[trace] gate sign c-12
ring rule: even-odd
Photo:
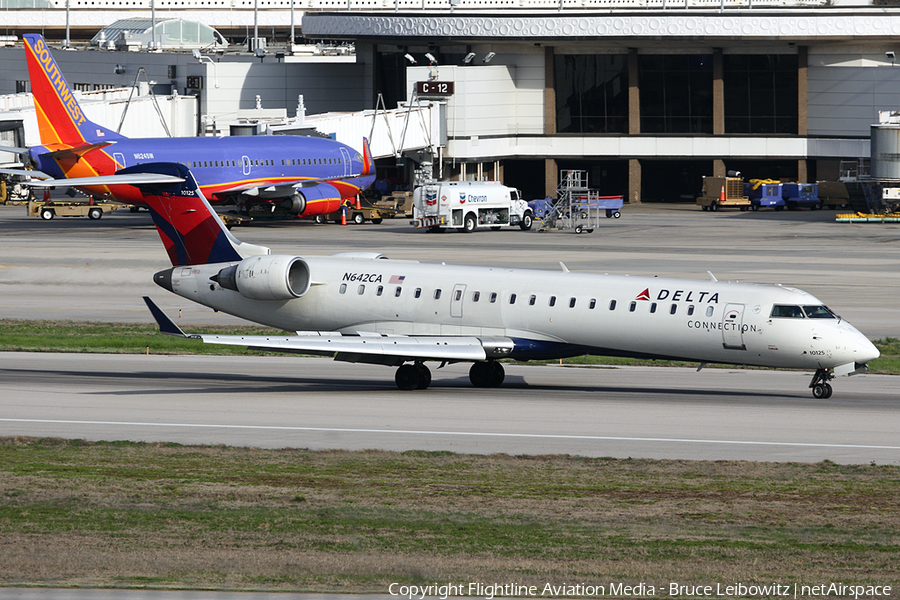
[[[416,85],[417,94],[421,96],[448,96],[454,94],[454,82],[450,81],[418,81]]]

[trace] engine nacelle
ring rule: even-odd
[[[298,215],[303,213],[306,209],[307,201],[304,195],[299,192],[295,192],[291,197],[285,199],[280,203],[281,207],[288,211],[291,215]]]
[[[309,290],[311,278],[308,264],[299,257],[282,255],[264,255],[246,258],[239,263],[222,269],[213,279],[223,288],[239,292],[244,297],[257,300],[288,300],[301,297]]]

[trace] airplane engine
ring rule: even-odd
[[[311,277],[308,264],[299,257],[282,255],[265,255],[246,258],[239,263],[222,269],[213,279],[223,288],[239,292],[244,297],[256,300],[288,300],[301,297],[309,290]]]
[[[307,202],[303,194],[295,192],[292,196],[283,200],[280,204],[281,207],[289,211],[293,215],[301,214],[306,210]]]

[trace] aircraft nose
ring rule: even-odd
[[[876,346],[869,340],[860,334],[860,339],[858,340],[854,349],[855,355],[854,361],[857,363],[863,364],[876,359],[880,356],[880,352]]]

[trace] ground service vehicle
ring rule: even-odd
[[[782,185],[779,181],[773,180],[762,180],[754,179],[744,183],[744,192],[749,198],[751,202],[751,209],[756,211],[762,208],[772,208],[777,211],[783,210],[785,204],[782,194]]]
[[[782,183],[783,198],[788,210],[795,210],[801,207],[807,207],[813,210],[820,209],[822,206],[818,196],[818,188],[816,184],[802,183]]]
[[[722,177],[704,176],[701,196],[697,198],[696,203],[704,210],[716,211],[721,207],[737,207],[744,211],[748,210],[751,205],[750,199],[744,195],[743,182],[742,177]]]
[[[533,221],[533,214],[527,203],[522,199],[519,190],[505,186],[498,182],[449,181],[429,183],[416,188],[413,194],[413,219],[411,223],[414,227],[438,231],[447,228],[457,228],[469,233],[480,227],[490,227],[498,230],[503,227],[518,226],[523,230],[531,229]]]
[[[64,217],[77,217],[86,216],[92,220],[100,219],[104,214],[120,208],[127,208],[125,204],[103,202],[99,203],[48,201],[37,201],[33,200],[28,202],[28,216],[39,216],[45,220],[50,220],[57,216]]]

